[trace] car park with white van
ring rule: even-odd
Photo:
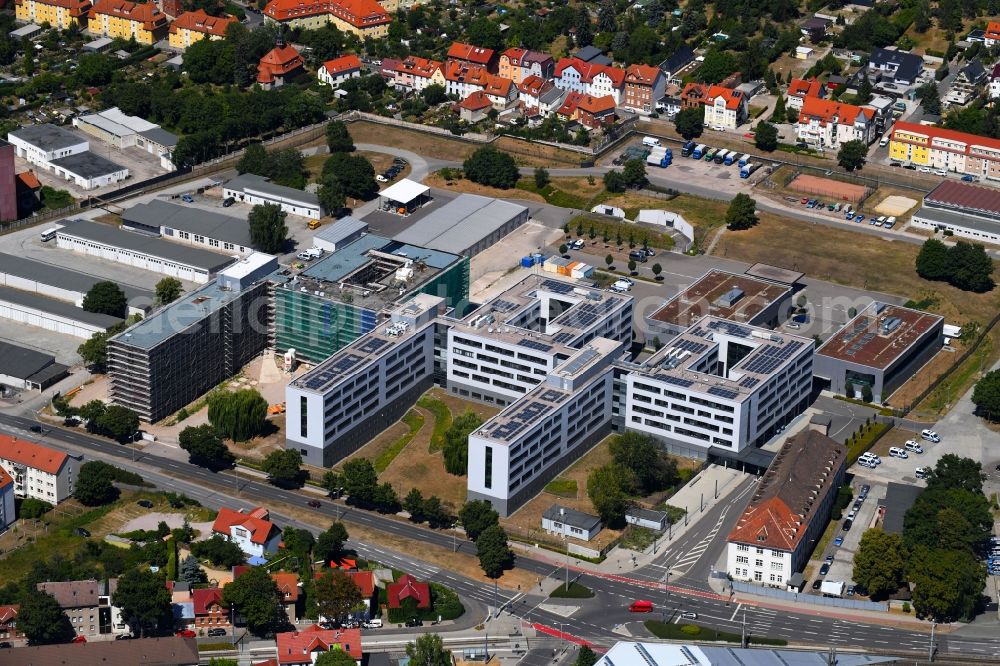
[[[909,457],[907,452],[903,448],[897,447],[890,447],[889,452],[889,456],[903,459],[907,459]]]
[[[904,448],[908,451],[913,452],[918,454],[922,454],[923,450],[922,446],[914,440],[907,440],[904,445]]]
[[[933,443],[938,443],[941,441],[939,435],[935,431],[927,429],[922,430],[920,435],[923,440],[929,441]]]

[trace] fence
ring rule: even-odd
[[[795,592],[790,592],[781,589],[755,585],[741,581],[731,581],[732,589],[737,592],[789,601],[852,609],[857,610],[888,612],[888,604],[859,600],[855,600],[802,594]]]

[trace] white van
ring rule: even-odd
[[[904,448],[909,451],[919,454],[923,454],[923,448],[914,440],[907,440],[904,445]]]
[[[657,138],[647,136],[643,138],[642,143],[644,146],[651,147],[656,147],[660,146],[660,140]]]
[[[380,618],[372,618],[363,623],[362,626],[365,628],[381,628],[383,625],[383,620]]]
[[[889,137],[885,136],[884,136],[880,139],[879,143],[880,147],[884,147],[888,146],[889,142]]]
[[[908,458],[908,454],[903,448],[897,447],[891,447],[889,450],[890,457],[904,458],[902,459]]]
[[[41,232],[40,236],[41,242],[47,242],[55,238],[58,230],[62,227],[53,227],[45,230]]]

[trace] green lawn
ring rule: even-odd
[[[544,489],[547,492],[561,497],[576,498],[578,491],[578,485],[576,480],[559,477],[555,479],[547,484]]]
[[[550,594],[550,598],[582,599],[591,598],[595,595],[590,589],[577,582],[571,582],[567,590],[565,584],[561,584]]]
[[[720,631],[692,624],[672,624],[654,620],[644,622],[645,627],[658,638],[687,641],[693,640],[741,643],[741,634]],[[749,640],[750,644],[780,646],[787,646],[787,640],[758,637],[750,635]]]
[[[387,449],[380,454],[373,463],[375,470],[379,473],[385,471],[395,458],[410,442],[424,424],[424,417],[416,411],[410,410],[405,414],[401,420],[409,426],[409,431],[398,439]]]
[[[439,450],[443,447],[445,440],[445,434],[450,427],[452,422],[452,415],[449,409],[445,403],[425,393],[417,402],[417,405],[429,411],[434,415],[435,419],[429,447],[429,451],[433,453]]]

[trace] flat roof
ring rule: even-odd
[[[35,125],[28,125],[9,133],[7,137],[14,137],[47,152],[77,146],[82,143],[89,143],[87,139],[58,126],[48,123]]]
[[[106,281],[105,279],[15,255],[0,253],[0,274],[7,274],[69,291],[85,293],[96,283]],[[155,296],[152,291],[117,283],[122,290],[130,304],[134,301],[142,301],[144,306],[152,304]]]
[[[97,50],[105,47],[113,43],[113,39],[105,37],[101,37],[85,44],[84,44],[83,48],[86,50]]]
[[[29,36],[41,31],[41,27],[39,25],[31,23],[10,32],[9,35],[15,38]]]
[[[815,354],[883,370],[887,368],[930,330],[943,323],[943,317],[902,306],[873,302],[819,348]]]
[[[404,178],[379,193],[379,196],[404,204],[408,204],[419,196],[427,194],[431,188],[415,181]]]
[[[740,275],[719,270],[710,270],[671,299],[651,315],[651,319],[686,327],[703,317],[709,315],[741,323],[752,322],[756,316],[790,292],[790,287],[744,275]]]
[[[147,203],[141,203],[125,210],[121,216],[126,223],[132,222],[146,226],[178,230],[200,235],[248,248],[252,246],[248,222],[246,219],[205,210],[192,206],[183,206],[157,199],[153,199]]]
[[[172,262],[181,264],[214,273],[236,260],[232,257],[128,231],[109,225],[81,219],[62,221],[64,226],[58,230],[57,235],[67,236],[160,258]]]
[[[749,268],[745,273],[750,276],[764,279],[789,285],[794,285],[803,277],[804,273],[762,263],[756,263]]]
[[[252,173],[244,173],[232,179],[225,184],[226,189],[241,190],[245,192],[256,192],[273,198],[284,199],[297,203],[315,206],[319,205],[318,195],[273,183],[266,178]]]
[[[79,116],[76,120],[78,124],[86,124],[91,125],[117,137],[121,138],[133,135],[137,132],[132,128],[126,126],[108,118],[100,113],[87,114],[89,115]]]
[[[52,160],[52,164],[78,176],[88,179],[92,179],[126,170],[127,168],[88,150],[83,152]]]
[[[35,309],[57,316],[106,329],[122,321],[122,319],[101,313],[90,312],[66,302],[46,297],[32,292],[28,292],[0,285],[0,301]]]
[[[433,211],[396,236],[396,240],[426,247],[430,247],[457,254],[462,254],[470,247],[527,210],[524,206],[496,199],[470,194],[462,194],[443,206]]]
[[[883,519],[883,529],[886,533],[895,534],[902,534],[905,514],[912,507],[923,488],[919,486],[890,482],[887,486],[887,491],[883,500],[879,501],[879,505],[885,507],[885,513]]]
[[[367,223],[351,216],[346,216],[322,228],[314,234],[314,239],[324,240],[333,243],[338,243],[351,236],[359,232],[366,232],[369,226]]]
[[[597,661],[596,666],[827,666],[829,662],[829,652],[782,649],[726,647],[688,644],[621,642],[617,643]],[[836,659],[837,666],[855,666],[896,663],[896,658],[837,652]]]
[[[159,127],[155,127],[151,129],[139,131],[138,134],[150,141],[159,145],[172,148],[176,146],[179,140],[177,136]]]
[[[955,209],[963,212],[983,213],[993,216],[1000,216],[1000,191],[993,188],[950,180],[944,180],[924,197],[924,201],[929,204]]]
[[[945,210],[927,206],[923,206],[911,216],[935,224],[942,224],[957,228],[964,228],[990,234],[1000,234],[1000,219],[985,217],[972,212],[964,213],[953,210]]]
[[[54,363],[55,359],[52,355],[16,345],[0,340],[0,374],[14,377],[23,380],[37,373],[44,368]]]

